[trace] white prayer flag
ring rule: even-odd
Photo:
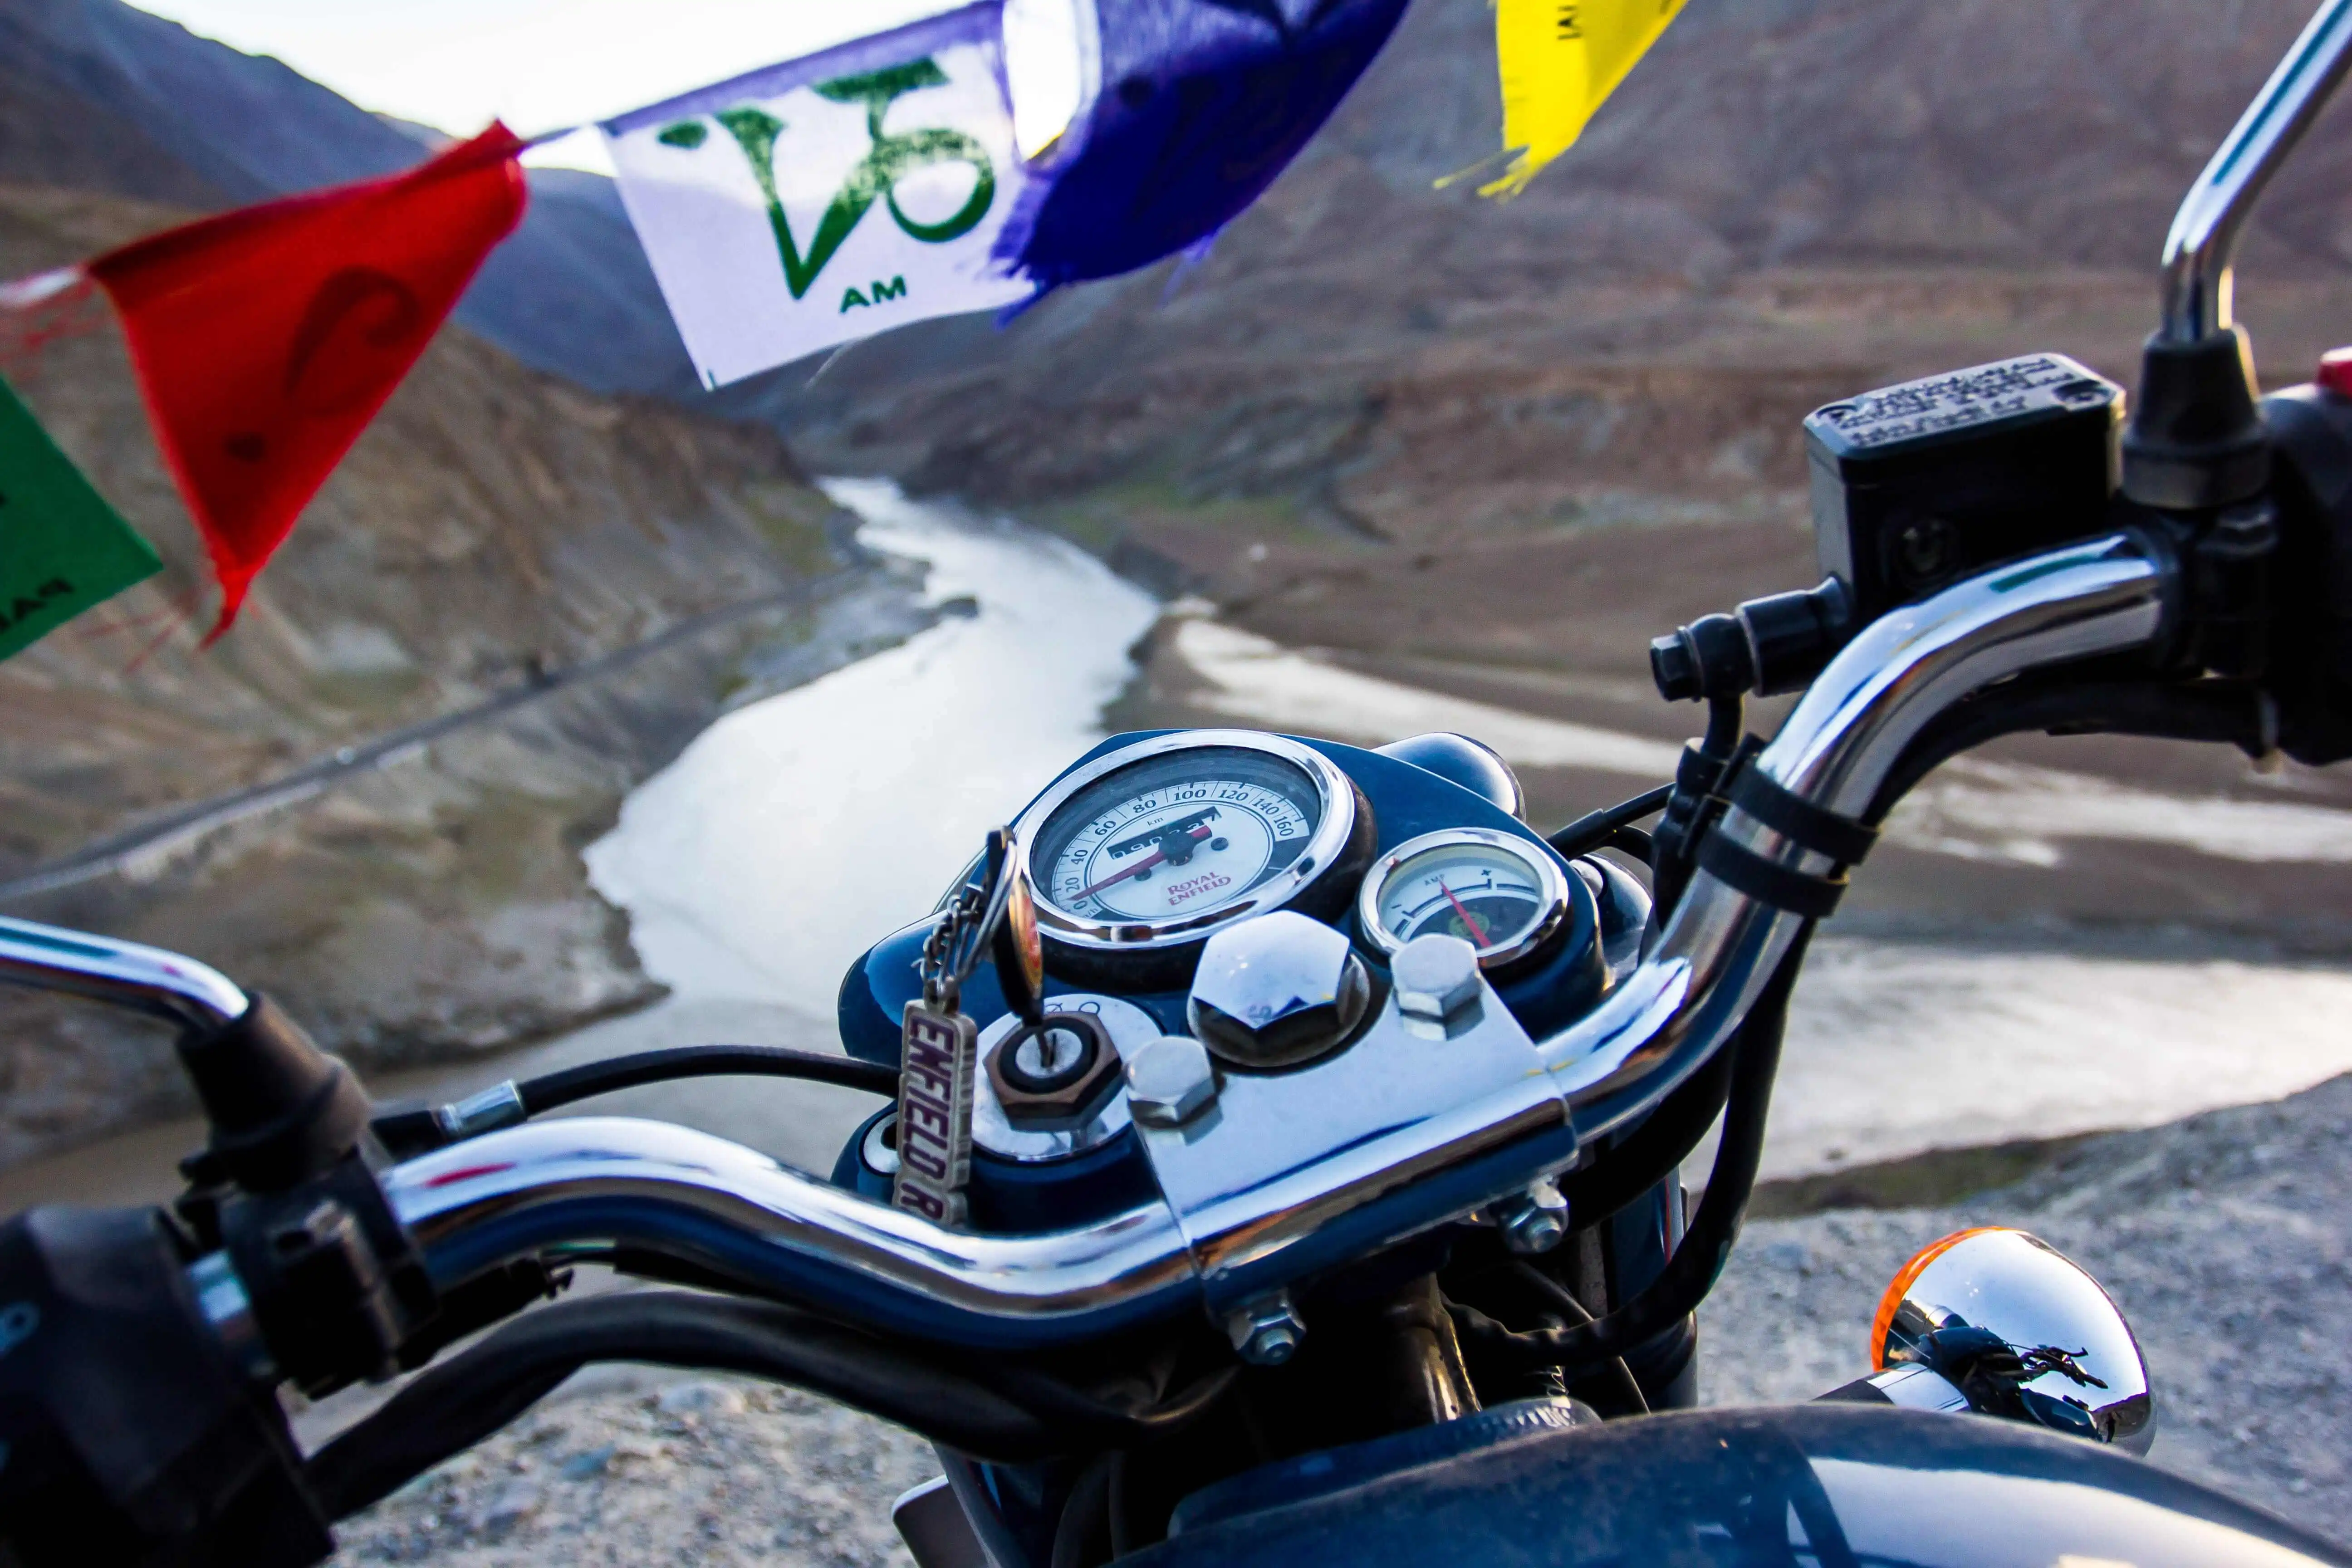
[[[919,320],[1013,304],[1034,292],[991,257],[1023,180],[1003,65],[1001,5],[992,0],[634,111],[602,127],[619,175],[620,191],[686,344],[708,386],[718,387],[815,352]]]

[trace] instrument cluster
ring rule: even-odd
[[[1020,814],[1013,831],[1030,877],[1052,1005],[1088,1015],[1123,1055],[1162,1035],[1194,1033],[1186,1007],[1203,945],[1218,931],[1254,917],[1287,910],[1334,928],[1384,996],[1395,956],[1415,939],[1438,933],[1468,942],[1487,984],[1528,1032],[1549,1032],[1588,1011],[1633,963],[1649,901],[1632,876],[1596,858],[1569,863],[1521,820],[1518,782],[1494,753],[1458,735],[1427,735],[1377,751],[1248,731],[1206,730],[1114,737],[1072,765]],[[1073,1224],[1072,1190],[1088,1193],[1087,1205],[1128,1201],[1150,1185],[1117,1101],[1073,1125],[1045,1130],[1007,1121],[985,1084],[975,1100],[973,1218],[991,1229]],[[903,1008],[918,991],[914,962],[930,921],[926,919],[876,945],[845,976],[839,1005],[843,1040],[853,1056],[895,1062]],[[990,1043],[1013,1027],[991,967],[983,964],[964,986],[963,1002]],[[888,1159],[869,1135],[835,1174],[854,1185],[876,1185]]]

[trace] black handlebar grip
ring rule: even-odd
[[[0,1226],[0,1561],[27,1568],[84,1568],[94,1563],[297,1568],[323,1560],[334,1548],[324,1520],[301,1482],[299,1458],[272,1392],[247,1383],[203,1315],[169,1232],[158,1211],[39,1208]]]

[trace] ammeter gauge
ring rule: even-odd
[[[1545,850],[1502,832],[1464,827],[1442,830],[1413,838],[1378,859],[1361,887],[1359,918],[1369,941],[1388,953],[1423,935],[1444,934],[1468,941],[1477,951],[1481,966],[1493,971],[1537,953],[1569,924],[1571,909],[1566,874]]]

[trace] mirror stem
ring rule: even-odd
[[[2244,222],[2273,174],[2302,140],[2352,63],[2352,0],[2326,0],[2200,175],[2177,214],[2165,247],[2162,339],[2178,343],[2198,342],[2231,326],[2231,268]]]

